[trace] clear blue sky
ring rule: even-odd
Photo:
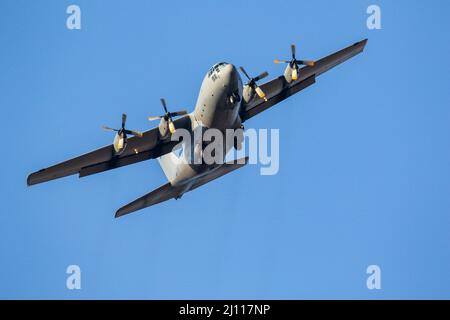
[[[0,103],[3,114],[0,229],[0,298],[289,298],[450,298],[450,89],[449,1],[244,1],[7,1],[0,2]],[[271,60],[288,57],[290,43],[297,43],[299,56],[315,60],[366,37],[370,39],[365,53],[320,77],[314,86],[248,122],[247,127],[281,129],[280,170],[278,176],[259,176],[259,166],[249,166],[184,196],[181,201],[170,201],[121,219],[114,219],[115,209],[167,182],[157,162],[152,160],[83,179],[73,176],[30,188],[26,187],[26,176],[33,171],[108,144],[113,137],[99,129],[102,124],[117,125],[122,112],[127,112],[129,125],[141,131],[151,127],[145,117],[162,112],[158,99],[165,96],[170,106],[193,109],[204,73],[218,60],[245,66],[252,73],[268,70],[272,77],[280,75],[283,69]],[[382,8],[382,30],[372,32],[366,28],[366,7],[374,2]],[[66,27],[66,7],[74,2],[82,9],[82,30],[70,32]],[[369,291],[366,287],[366,268],[373,263],[382,269],[382,291]],[[82,271],[82,291],[66,290],[67,265],[78,264]]]

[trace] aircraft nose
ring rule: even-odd
[[[233,64],[227,64],[224,69],[224,71],[228,74],[232,76],[233,75],[237,73],[237,70]]]
[[[227,81],[235,81],[237,78],[238,73],[237,70],[234,65],[230,64],[227,64],[223,69],[223,74],[225,77]]]
[[[223,72],[227,74],[231,73],[233,68],[234,67],[230,64],[226,64],[223,68]]]

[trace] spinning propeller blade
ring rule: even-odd
[[[160,100],[164,110],[164,115],[158,116],[152,116],[148,117],[148,121],[152,121],[160,119],[165,119],[165,121],[167,121],[169,127],[169,131],[170,131],[172,135],[176,130],[175,126],[173,122],[173,117],[177,117],[179,116],[186,115],[188,111],[184,110],[173,112],[169,112],[167,108],[167,104],[164,98],[161,98]]]
[[[257,94],[260,98],[266,101],[267,101],[267,98],[265,94],[261,88],[257,85],[257,81],[261,80],[269,75],[268,74],[267,72],[263,72],[256,77],[252,78],[251,78],[242,66],[240,68],[241,72],[245,75],[248,80],[247,85],[251,87]]]

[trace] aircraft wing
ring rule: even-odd
[[[266,95],[268,101],[264,101],[258,97],[252,100],[249,104],[243,105],[240,111],[240,115],[243,122],[291,96],[315,83],[316,77],[345,61],[362,52],[368,40],[365,39],[350,46],[344,49],[334,53],[317,61],[314,66],[307,66],[300,69],[298,79],[290,84],[286,81],[284,76],[279,77],[261,85],[260,87]]]
[[[160,140],[158,126],[143,133],[143,137],[132,137],[128,138],[127,146],[123,153],[119,155],[115,154],[112,144],[88,153],[30,174],[27,179],[27,183],[29,186],[75,174],[79,174],[79,178],[135,163],[149,159],[153,159],[170,152],[179,143],[175,141],[166,141]],[[184,127],[184,122],[188,121],[189,117],[185,117],[174,120],[177,127]]]

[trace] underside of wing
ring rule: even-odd
[[[126,205],[121,208],[116,212],[115,217],[118,218],[125,215],[147,207],[178,197],[181,193],[181,189],[177,187],[173,187],[170,183],[168,183]]]
[[[314,66],[307,66],[300,69],[298,78],[295,82],[288,83],[283,75],[266,83],[261,85],[260,87],[267,97],[267,101],[256,98],[241,107],[240,115],[243,122],[278,103],[295,94],[315,83],[317,77],[327,71],[358,54],[362,52],[367,43],[367,39],[365,39],[315,62]]]
[[[128,139],[127,146],[123,153],[116,154],[112,144],[77,157],[35,172],[29,175],[26,182],[29,186],[68,176],[76,174],[82,177],[117,168],[149,159],[153,159],[170,152],[179,142],[172,141],[160,140],[158,126],[143,133],[142,137],[132,137]],[[188,116],[173,121],[180,127],[184,127],[189,120]]]
[[[244,166],[248,163],[248,157],[235,161],[225,163],[208,173],[197,178],[192,182],[184,184],[180,186],[173,186],[169,183],[166,184],[126,205],[117,211],[115,217],[118,218],[125,215],[151,206],[174,198],[179,198],[185,193],[195,189],[205,184],[221,177],[231,172]]]

